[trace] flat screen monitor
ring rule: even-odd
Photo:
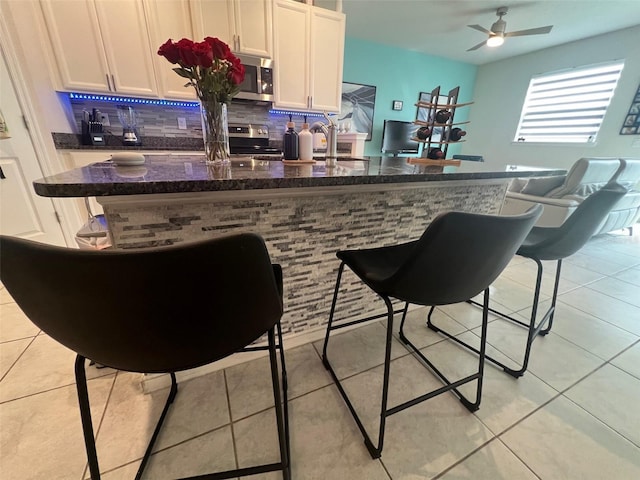
[[[415,136],[415,132],[419,127],[411,122],[392,120],[385,120],[383,130],[381,152],[387,154],[396,155],[406,153],[415,154],[419,153],[419,147],[420,143],[412,140]]]

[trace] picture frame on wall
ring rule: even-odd
[[[342,82],[342,95],[341,112],[339,121],[345,121],[350,122],[350,129],[352,132],[367,133],[366,141],[370,141],[372,137],[374,112],[375,108],[376,87],[375,86],[346,82]]]
[[[623,125],[620,131],[620,135],[635,135],[640,134],[640,85],[639,85],[634,97],[629,108],[629,110],[623,122]]]

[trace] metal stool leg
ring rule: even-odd
[[[94,437],[94,433],[91,415],[85,368],[85,357],[77,354],[75,365],[75,370],[76,384],[84,438],[90,474],[92,480],[101,480]]]
[[[387,309],[387,331],[386,336],[383,380],[381,398],[380,420],[377,447],[373,442],[347,394],[330,363],[327,356],[327,346],[331,330],[342,327],[332,325],[335,306],[342,270],[342,264],[338,276],[323,352],[323,363],[331,375],[338,389],[364,438],[364,442],[372,458],[379,458],[383,449],[386,423],[386,418],[392,415],[440,394],[451,390],[455,392],[468,410],[473,411],[478,409],[481,401],[482,381],[484,365],[488,314],[489,290],[485,289],[485,305],[483,310],[482,333],[479,363],[477,372],[455,382],[450,382],[404,335],[403,330],[401,334],[403,340],[413,351],[445,384],[444,386],[398,405],[387,409],[390,375],[391,351],[393,336],[393,324],[395,312],[389,296],[379,295],[385,302]],[[464,384],[477,379],[476,400],[472,402],[462,395],[457,388]],[[403,312],[401,331],[407,314],[408,303],[406,303]],[[357,323],[368,319],[348,323],[351,324]]]
[[[290,444],[288,414],[288,397],[285,376],[285,370],[283,348],[280,349],[281,353],[283,397],[282,402],[280,395],[280,385],[276,353],[277,348],[275,341],[274,331],[272,328],[268,334],[270,364],[275,408],[281,461],[281,466],[284,480],[290,480],[291,476],[290,463]],[[282,341],[281,333],[279,328],[278,334],[280,346]]]
[[[76,383],[84,437],[91,479],[96,480],[101,479],[100,474],[91,415],[87,384],[86,379],[85,364],[86,358],[77,354],[75,365],[75,369]],[[136,475],[136,480],[140,479],[148,462],[151,453],[169,409],[174,400],[177,393],[177,384],[175,374],[171,372],[170,374],[172,383],[168,397],[163,410],[151,438]]]
[[[488,355],[485,358],[501,368],[508,374],[517,378],[523,375],[527,369],[531,350],[535,338],[539,335],[545,336],[551,329],[555,308],[560,277],[561,263],[559,259],[555,277],[554,292],[551,305],[540,321],[536,323],[537,314],[542,281],[543,266],[540,260],[536,258],[531,258],[537,263],[537,273],[531,314],[529,322],[524,322],[511,316],[497,310],[490,308],[487,310],[493,313],[524,327],[528,330],[524,353],[522,362],[520,368],[514,368],[510,367]],[[427,326],[434,331],[440,333],[456,342],[477,353],[480,353],[478,349],[464,342],[436,326],[431,321],[430,314],[427,321]],[[472,299],[467,302],[480,307],[482,305]]]
[[[549,333],[552,327],[555,312],[557,297],[559,286],[560,278],[562,263],[562,259],[558,259],[557,264],[555,279],[552,301],[548,314],[549,318],[547,328],[541,330],[539,334],[543,336]]]
[[[485,289],[484,296],[480,346],[480,350],[470,348],[474,351],[479,354],[477,373],[468,376],[455,382],[451,382],[415,345],[405,338],[405,344],[409,346],[415,355],[417,355],[423,363],[439,377],[445,385],[439,389],[417,398],[397,407],[391,409],[392,412],[400,407],[413,405],[446,391],[452,390],[460,400],[463,405],[471,412],[478,410],[481,402],[482,384],[484,369],[484,361],[486,357],[486,342],[489,306],[489,290]],[[457,387],[474,380],[477,380],[476,396],[475,401],[471,401],[460,392]],[[449,338],[469,348],[464,342],[451,335],[446,332],[441,331],[431,323],[431,316],[436,307],[432,306],[428,315],[428,323],[434,330],[442,333]]]
[[[387,315],[388,321],[385,352],[385,361],[382,398],[380,429],[377,448],[373,443],[348,396],[330,363],[327,354],[328,345],[331,331],[337,329],[379,317],[380,315],[345,323],[334,327],[333,322],[340,284],[345,264],[341,262],[338,273],[323,347],[322,360],[325,367],[331,375],[338,389],[353,417],[357,425],[364,437],[365,444],[372,458],[379,458],[381,454],[384,434],[386,403],[388,394],[388,387],[390,364],[390,356],[392,336],[393,317],[394,313],[393,306],[388,298],[383,297],[387,306]]]

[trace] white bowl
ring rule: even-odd
[[[113,163],[119,166],[126,166],[141,165],[145,163],[145,158],[142,154],[134,152],[120,152],[112,155],[111,158]]]

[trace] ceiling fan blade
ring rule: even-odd
[[[504,36],[507,37],[523,36],[528,35],[546,34],[550,32],[553,26],[554,25],[549,26],[541,27],[505,33]]]
[[[471,28],[479,31],[486,34],[491,34],[492,32],[481,26],[476,24],[477,25],[466,25]]]
[[[474,46],[467,50],[468,51],[473,51],[478,49],[486,44],[486,40]]]

